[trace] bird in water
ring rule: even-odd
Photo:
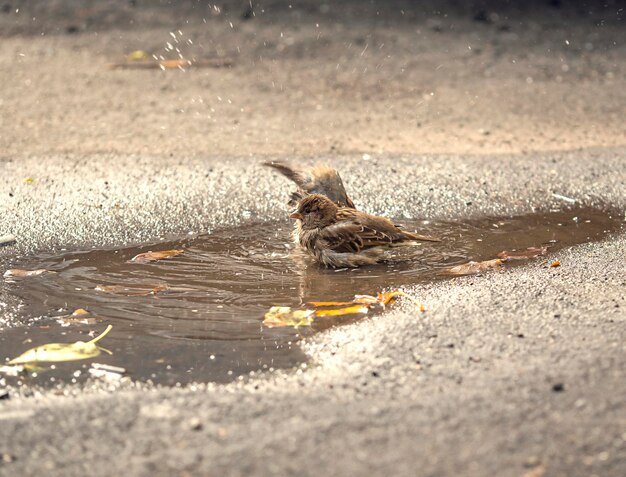
[[[358,211],[346,192],[341,179],[336,170],[328,166],[320,166],[310,169],[297,168],[284,163],[273,162],[265,164],[274,168],[295,182],[299,189],[291,195],[289,204],[296,208],[289,217],[296,220],[294,239],[298,245],[318,262],[327,267],[335,268],[356,267],[375,264],[384,259],[384,250],[392,246],[404,244],[413,244],[417,241],[439,241],[438,239],[405,231],[388,219]]]

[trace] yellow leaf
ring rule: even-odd
[[[274,306],[265,314],[263,323],[267,328],[280,327],[291,327],[310,326],[313,320],[314,310],[293,310],[289,307]]]
[[[149,57],[148,53],[142,50],[135,50],[127,55],[127,59],[131,61],[135,61],[148,59]]]
[[[74,343],[52,343],[36,347],[29,350],[9,362],[10,365],[45,362],[59,362],[79,360],[91,358],[100,355],[101,351],[111,352],[98,346],[97,343],[109,333],[113,325],[108,325],[105,331],[95,338],[88,342],[78,341]]]
[[[321,317],[328,316],[340,316],[354,314],[367,314],[370,309],[366,306],[358,305],[354,305],[348,307],[335,309],[321,310],[315,310],[315,316]]]
[[[139,254],[132,258],[131,261],[139,263],[143,263],[165,259],[173,257],[181,254],[185,251],[180,249],[176,249],[174,250],[157,251],[155,252],[151,251],[144,253]]]
[[[29,185],[34,183],[35,181],[35,179],[31,177],[28,177],[24,179],[24,183]]]

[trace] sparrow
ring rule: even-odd
[[[287,203],[290,208],[294,211],[300,201],[308,195],[317,193],[326,196],[338,206],[342,207],[355,209],[354,203],[348,196],[339,173],[333,168],[325,164],[320,164],[310,168],[305,168],[284,162],[280,161],[272,161],[263,163],[266,166],[274,169],[293,181],[297,187],[296,191],[292,192]],[[301,222],[296,220],[292,234],[293,242],[299,246],[299,237],[301,229]]]
[[[381,261],[384,249],[396,244],[411,243],[418,241],[439,241],[438,239],[405,231],[388,219],[359,211],[352,207],[340,206],[327,196],[320,194],[309,194],[300,200],[295,211],[288,217],[297,220],[299,228],[298,241],[300,247],[318,262],[327,267],[334,268],[356,267],[375,264]]]

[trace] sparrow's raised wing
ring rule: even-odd
[[[346,192],[341,178],[335,169],[327,165],[319,165],[312,168],[303,168],[279,161],[265,162],[266,166],[271,167],[297,184],[298,190],[292,194],[289,203],[290,206],[296,206],[300,199],[309,194],[320,194],[326,196],[337,205],[341,207],[354,208],[354,204],[348,196]]]

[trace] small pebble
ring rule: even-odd
[[[562,383],[556,383],[552,385],[552,391],[555,392],[563,392],[564,390],[564,384]]]
[[[203,425],[199,418],[195,417],[190,419],[189,424],[190,428],[195,431],[201,430],[203,427]]]

